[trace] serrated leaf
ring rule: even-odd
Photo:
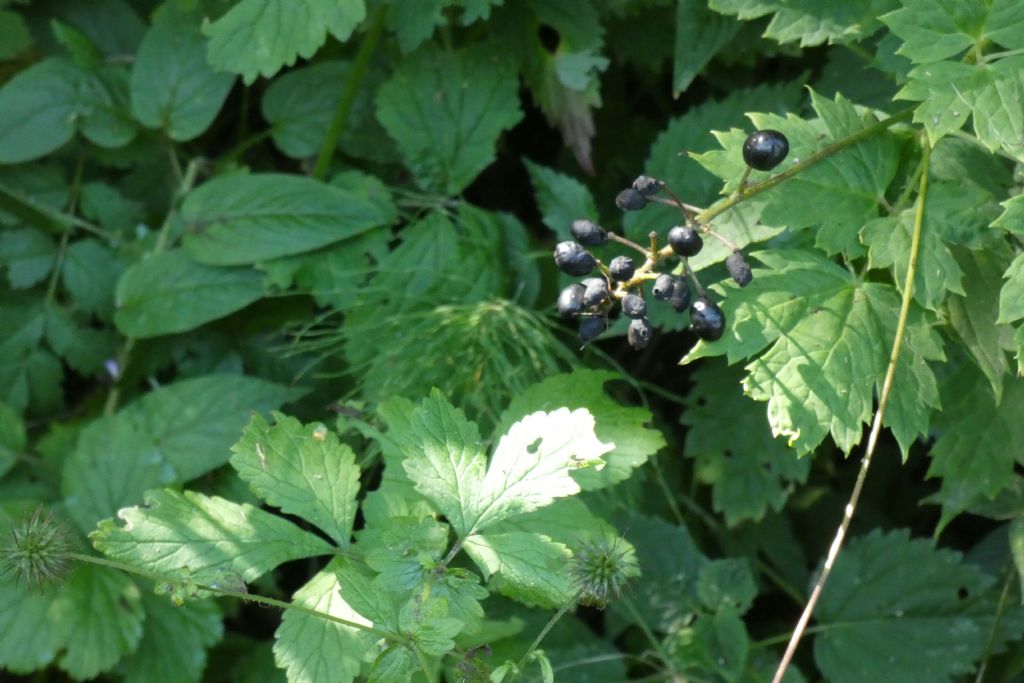
[[[246,504],[239,505],[218,497],[210,497],[190,491],[179,492],[165,489],[147,492],[143,506],[123,508],[118,515],[124,526],[111,519],[103,520],[90,536],[96,548],[111,558],[154,571],[173,574],[187,567],[201,584],[203,577],[219,570],[230,570],[250,582],[286,561],[332,553],[331,546],[319,538],[274,515]]]
[[[960,130],[971,116],[976,137],[993,153],[1000,149],[1018,160],[1024,159],[1024,113],[1019,106],[1024,93],[1024,57],[1015,56],[984,64],[966,64],[959,62],[939,62],[915,67],[909,74],[910,81],[896,94],[895,98],[921,102],[914,114],[914,121],[924,125],[932,145],[945,136]]]
[[[746,520],[761,520],[768,510],[781,510],[795,485],[806,481],[810,468],[810,458],[801,458],[780,439],[773,437],[768,421],[761,406],[744,397],[740,384],[742,375],[738,370],[719,363],[705,363],[692,375],[695,386],[687,395],[687,405],[681,416],[682,423],[688,426],[684,454],[696,459],[696,475],[702,482],[712,485],[712,502],[714,510],[724,515],[727,525],[732,526]]]
[[[994,601],[984,599],[983,593],[994,581],[973,565],[963,562],[959,553],[935,548],[933,540],[911,539],[907,531],[874,532],[850,542],[821,596],[818,619],[824,630],[815,636],[814,658],[827,679],[839,683],[916,683],[923,680],[945,683],[974,670],[974,662],[985,654],[995,618]]]
[[[267,77],[273,76],[281,67],[293,65],[298,57],[309,59],[324,44],[328,30],[340,40],[346,40],[354,28],[366,17],[364,0],[313,0],[297,5],[286,0],[241,0],[216,21],[203,27],[203,33],[210,38],[207,55],[209,63],[216,68],[241,74],[245,83],[250,85],[260,75]]]
[[[605,389],[605,385],[617,377],[616,373],[581,369],[573,372],[555,375],[519,393],[509,405],[502,417],[497,431],[505,431],[518,419],[538,410],[550,410],[562,407],[573,409],[584,408],[592,414],[595,422],[595,434],[600,441],[614,444],[614,448],[601,457],[606,466],[599,470],[587,468],[577,471],[573,476],[583,490],[594,490],[612,485],[628,478],[653,455],[665,446],[665,440],[661,433],[647,426],[653,418],[650,412],[643,408],[624,406],[611,398]]]
[[[590,191],[584,184],[572,177],[532,162],[526,158],[524,163],[528,172],[543,222],[557,237],[559,241],[573,239],[569,229],[574,220],[582,218],[597,220],[597,209]]]
[[[445,23],[444,9],[452,0],[420,0],[416,2],[400,2],[389,5],[386,20],[388,28],[395,33],[400,48],[403,53],[408,54],[418,47],[432,35],[437,27]]]
[[[126,683],[197,683],[201,680],[207,659],[207,649],[220,639],[224,631],[220,612],[214,602],[207,600],[192,601],[180,606],[175,605],[167,599],[148,592],[142,592],[142,602],[145,612],[143,636],[136,650],[122,661]]]
[[[85,312],[94,313],[106,319],[112,314],[114,307],[114,292],[119,278],[123,269],[123,265],[114,252],[96,239],[86,238],[72,243],[66,251],[61,272],[62,282],[75,305]]]
[[[377,98],[377,116],[399,148],[421,187],[450,195],[459,194],[494,158],[496,141],[501,132],[515,125],[523,117],[519,106],[513,65],[482,46],[453,53],[427,48],[402,64],[389,81],[380,87]]]
[[[132,70],[131,81],[131,104],[135,116],[144,126],[161,129],[173,140],[186,141],[198,136],[208,128],[220,109],[234,82],[233,75],[215,71],[206,63],[206,40],[200,32],[198,23],[175,5],[167,3],[157,11],[152,25],[139,48]]]
[[[394,516],[367,526],[359,534],[359,547],[365,548],[367,565],[379,573],[375,580],[388,591],[409,591],[427,580],[427,574],[442,564],[442,559],[448,545],[448,527],[431,517]]]
[[[491,588],[506,596],[526,604],[547,608],[555,608],[568,604],[574,595],[570,578],[565,569],[571,554],[566,546],[538,533],[514,531],[506,532],[475,534],[468,539],[464,546],[467,553],[484,573]]]
[[[64,647],[70,634],[67,627],[68,603],[59,599],[59,591],[53,588],[40,592],[31,592],[23,585],[18,585],[10,575],[0,576],[0,666],[14,674],[27,674],[46,667],[56,658],[58,651]]]
[[[350,627],[297,611],[285,611],[282,622],[275,635],[274,651],[275,663],[286,671],[290,683],[325,683],[350,682],[359,674],[361,661],[365,659],[369,644],[366,634]],[[340,568],[341,560],[335,559],[298,590],[291,598],[294,604],[358,623],[372,625],[346,602],[339,591],[342,579]]]
[[[0,232],[0,265],[6,266],[8,281],[13,289],[23,289],[31,287],[45,279],[52,267],[57,255],[56,245],[49,235],[35,228],[24,228],[22,229]]]
[[[1024,255],[1018,255],[1007,269],[1003,276],[1006,281],[1003,285],[999,297],[999,316],[996,322],[1005,324],[1014,322],[1024,317]]]
[[[880,17],[892,32],[903,39],[904,43],[897,52],[920,64],[935,62],[955,56],[969,48],[994,42],[1008,49],[1024,48],[1024,8],[1014,0],[958,0],[936,4],[927,0],[900,0],[901,8]]]
[[[680,0],[676,6],[676,22],[673,69],[673,96],[678,98],[721,48],[725,46],[735,35],[740,27],[740,23],[732,19],[710,11],[704,2],[696,0]]]
[[[46,312],[41,299],[15,299],[9,296],[7,301],[0,309],[0,399],[15,408],[41,411],[55,408],[60,404],[63,373],[60,361],[40,345],[45,331]]]
[[[1007,200],[1000,205],[1004,207],[1003,213],[992,223],[992,227],[998,228],[1005,231],[1017,234],[1024,234],[1024,195],[1017,195]]]
[[[773,14],[763,35],[782,43],[799,41],[801,47],[820,45],[824,43],[849,43],[870,36],[879,28],[877,16],[896,4],[894,0],[872,0],[868,2],[847,3],[842,0],[710,0],[709,7],[717,12],[734,15],[743,20],[749,20]]]
[[[130,337],[147,338],[187,331],[241,309],[259,299],[263,294],[262,278],[256,271],[243,268],[217,268],[195,262],[182,249],[172,249],[134,264],[125,271],[117,285],[114,321],[121,332]]]
[[[259,415],[254,415],[239,441],[232,449],[231,464],[256,493],[268,503],[286,513],[296,515],[314,524],[344,548],[349,546],[356,510],[356,496],[359,490],[359,469],[355,464],[355,455],[347,445],[339,442],[337,435],[319,423],[304,425],[297,420],[274,412],[275,425],[271,426]]]
[[[129,576],[116,570],[83,563],[75,570],[61,594],[61,599],[67,602],[66,624],[70,635],[66,650],[59,660],[59,666],[77,680],[89,679],[114,667],[123,656],[134,651],[142,638],[144,614],[139,589]]]
[[[198,262],[209,265],[240,265],[305,252],[352,237],[390,222],[392,216],[381,205],[339,186],[296,175],[280,174],[235,174],[216,178],[194,190],[185,198],[181,213],[189,231],[184,238],[185,250]]]

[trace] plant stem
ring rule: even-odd
[[[1006,573],[1007,574],[997,607],[995,618],[987,640],[984,655],[976,676],[975,683],[983,683],[985,674],[996,636],[997,631],[1003,617],[1008,600],[1011,587],[1016,578],[1017,571],[1011,562]]]
[[[57,288],[72,230],[68,229],[62,233],[57,254],[47,288],[45,301],[48,305],[55,300]],[[76,164],[66,211],[67,215],[73,217],[76,211],[80,193],[84,166],[84,158],[79,157]]]
[[[635,242],[614,232],[608,232],[608,236],[611,241],[614,241],[634,249],[641,253],[646,258],[650,258],[652,253],[642,246]]]
[[[551,617],[519,660],[517,666],[520,670],[524,667],[529,657],[537,648],[549,632],[562,617],[571,609],[575,606],[573,602],[562,607]]]
[[[621,602],[632,617],[635,625],[639,627],[651,645],[654,651],[674,680],[677,676],[673,662],[664,649],[663,643],[659,641],[642,616],[628,597],[623,596]]]
[[[362,85],[367,68],[383,30],[385,14],[385,4],[380,4],[371,19],[370,27],[359,49],[339,97],[331,122],[321,147],[313,173],[315,178],[322,179],[326,177],[337,142],[350,114],[355,99]]]
[[[814,609],[839,554],[853,517],[877,443],[886,407],[891,393],[897,362],[902,348],[913,290],[920,244],[928,182],[928,175],[931,147],[925,142],[922,163],[922,170],[916,205],[915,218],[908,260],[908,264],[897,327],[890,357],[861,466],[841,522],[825,560],[822,571],[815,583],[810,596],[797,624],[774,677],[772,683],[781,683],[811,617]]]

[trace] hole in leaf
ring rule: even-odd
[[[545,24],[541,24],[538,29],[538,37],[544,49],[550,53],[554,53],[557,49],[560,43],[560,35],[554,28]]]

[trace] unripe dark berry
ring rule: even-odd
[[[578,219],[572,222],[570,229],[572,234],[580,244],[588,246],[600,246],[604,244],[608,241],[608,234],[606,230],[599,225],[592,221],[587,219]]]
[[[778,131],[767,129],[753,132],[746,139],[743,146],[743,158],[747,165],[756,170],[763,171],[768,171],[778,166],[787,156],[789,149],[789,144],[785,135]]]
[[[669,231],[667,237],[669,243],[675,253],[681,256],[689,257],[696,256],[701,250],[703,246],[703,240],[695,229],[691,227],[676,226]]]
[[[583,304],[588,307],[598,306],[608,298],[608,283],[603,277],[601,278],[590,278],[583,280],[581,284],[585,287],[585,291],[583,295]]]
[[[594,257],[578,243],[571,241],[565,241],[556,245],[554,252],[554,260],[559,269],[572,276],[581,276],[589,274],[593,269],[596,263]]]
[[[641,317],[631,320],[630,324],[627,331],[627,340],[629,344],[633,349],[640,350],[646,347],[649,343],[652,336],[652,329],[649,322],[646,318]]]
[[[692,303],[690,310],[692,328],[697,336],[706,341],[716,341],[723,336],[726,322],[723,311],[713,302],[702,296]]]
[[[618,207],[625,211],[635,211],[643,209],[647,205],[647,200],[645,196],[633,188],[627,188],[619,193],[616,197],[615,202]]]
[[[662,273],[656,278],[651,291],[653,296],[659,300],[669,300],[673,292],[675,282],[675,278],[670,274],[666,273]]]
[[[677,312],[682,312],[689,309],[691,302],[691,295],[685,278],[677,276],[674,280],[674,285],[672,293],[668,301]]]
[[[632,278],[636,269],[634,262],[629,256],[616,256],[610,263],[608,267],[612,279],[621,282],[626,282]]]
[[[661,181],[645,175],[641,175],[636,178],[631,187],[646,198],[656,194],[665,184]]]
[[[583,299],[585,288],[582,284],[577,283],[573,283],[562,290],[557,301],[557,308],[560,315],[567,318],[574,317],[583,311],[584,308]]]
[[[603,316],[595,316],[591,317],[585,317],[580,320],[578,335],[581,340],[585,343],[597,338],[607,330],[607,319]]]
[[[627,317],[635,319],[644,317],[647,311],[646,304],[642,296],[634,293],[628,293],[623,298],[621,303],[623,312]]]
[[[733,280],[741,287],[747,286],[752,281],[752,273],[750,265],[749,265],[740,251],[734,251],[726,258],[726,266],[729,273]]]

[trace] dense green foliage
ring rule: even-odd
[[[770,680],[839,522],[883,393],[889,404],[861,507],[786,683],[1019,683],[1024,680],[1024,165],[1024,3],[1004,0],[0,0],[0,571],[0,675],[156,683],[416,681],[674,681],[752,683]],[[654,203],[624,214],[614,200],[641,173],[660,179],[719,236],[686,262],[728,321],[722,339],[698,342],[688,314],[647,297],[653,338],[641,353],[627,347],[625,316],[584,348],[553,304],[568,283],[550,256],[580,217],[646,246],[682,221],[678,206]],[[749,170],[743,142],[758,128],[783,132],[790,154]],[[615,240],[593,251],[604,263],[633,251]],[[754,268],[748,287],[732,282],[739,268],[734,245]],[[895,340],[902,338],[890,392],[882,392]]]

